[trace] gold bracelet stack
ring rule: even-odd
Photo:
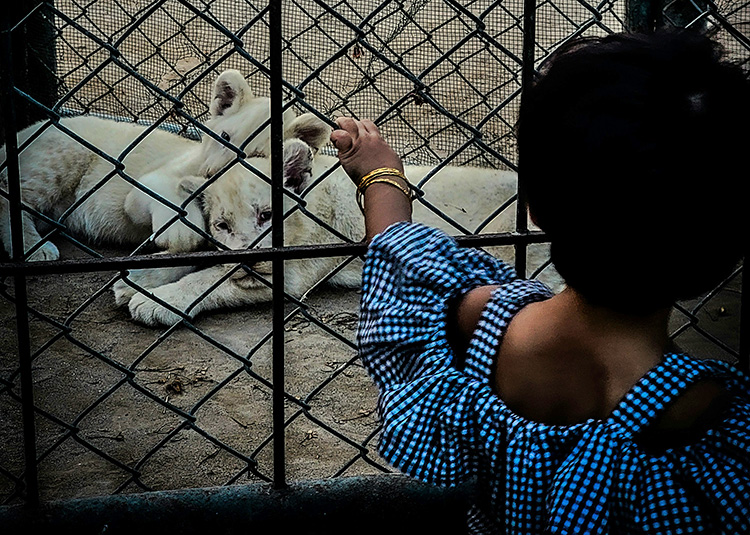
[[[397,169],[393,168],[384,167],[378,168],[368,173],[362,177],[357,186],[357,202],[361,210],[364,212],[364,207],[362,200],[365,190],[371,185],[375,183],[385,183],[397,188],[408,198],[410,202],[415,198],[410,187],[410,184],[404,173]],[[403,185],[389,177],[397,177],[404,181],[407,185]]]

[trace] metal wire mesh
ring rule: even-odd
[[[42,499],[46,499],[275,480],[273,410],[283,410],[287,457],[284,468],[291,479],[390,472],[373,448],[378,436],[374,389],[357,359],[355,341],[357,292],[326,289],[324,284],[346,266],[335,269],[301,297],[286,295],[284,348],[270,347],[274,328],[268,303],[207,315],[166,328],[147,328],[131,322],[126,311],[114,307],[110,291],[126,270],[160,262],[144,255],[154,238],[130,249],[86,241],[70,232],[62,218],[31,211],[52,226],[43,239],[56,241],[66,260],[43,268],[23,267],[29,299],[12,284],[13,264],[6,265],[0,313],[6,350],[0,362],[0,437],[5,445],[0,458],[0,501],[11,504],[28,498],[29,469],[25,462],[21,386],[23,344],[16,339],[15,306],[29,313],[30,364],[34,382],[35,459]],[[515,192],[469,225],[461,220],[477,198],[464,194],[454,207],[431,196],[430,183],[444,165],[515,171],[514,123],[520,97],[523,65],[523,3],[485,0],[340,1],[288,0],[283,5],[282,55],[285,101],[298,112],[310,111],[329,121],[341,114],[374,118],[408,163],[430,168],[421,184],[424,209],[456,234],[472,235],[497,230],[514,230]],[[54,89],[50,102],[38,97],[32,80],[16,98],[47,115],[48,127],[76,137],[56,120],[61,116],[91,114],[163,128],[186,137],[221,140],[220,133],[206,129],[213,81],[225,69],[239,69],[258,95],[269,95],[270,58],[268,6],[251,0],[89,0],[60,0],[40,11],[55,30]],[[680,304],[673,320],[673,339],[695,353],[737,359],[739,339],[737,323],[742,272],[738,271],[704,299]],[[625,29],[626,5],[620,0],[592,4],[576,0],[539,1],[534,56],[538,62],[564,40]],[[750,52],[747,35],[750,3],[737,0],[723,4],[689,2],[687,9],[670,2],[662,12],[674,24],[702,24],[716,29],[733,54],[747,65]],[[238,272],[272,283],[252,266],[259,257],[251,252],[242,257],[203,255],[200,265],[232,263],[205,295]],[[286,355],[284,407],[272,407],[274,350]],[[304,202],[325,179],[300,195],[288,215],[299,212],[312,224],[326,225],[325,217]],[[471,243],[505,245],[495,252],[512,259],[512,243],[528,244],[541,239],[533,234]],[[96,186],[117,179],[138,183],[117,165],[122,154],[102,154],[114,167]],[[555,276],[543,260],[529,267],[532,276]],[[362,249],[334,250],[330,253],[355,263]],[[28,50],[42,54],[48,41],[29,36]],[[328,253],[315,248],[298,253],[311,259]],[[188,264],[165,255],[158,266]],[[175,220],[185,221],[183,206],[172,205]],[[18,36],[30,22],[31,16],[11,30]],[[86,199],[80,198],[66,213],[73,214]],[[97,140],[78,140],[96,150]],[[104,259],[115,256],[122,261],[106,264]],[[244,165],[240,156],[228,167]],[[126,149],[139,150],[141,140]]]

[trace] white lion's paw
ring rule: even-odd
[[[131,316],[136,321],[151,326],[170,326],[180,322],[182,318],[176,314],[162,306],[144,294],[139,293],[132,296],[129,302],[128,306]],[[163,296],[157,296],[171,304],[173,303]]]
[[[202,245],[204,238],[199,234],[190,228],[178,221],[176,221],[166,230],[155,238],[155,243],[158,248],[168,250],[171,252],[184,252],[196,250]]]
[[[123,279],[119,279],[112,287],[115,297],[116,306],[122,306],[128,304],[132,297],[139,292],[136,286],[134,287]],[[128,273],[127,277],[131,283],[144,288],[149,289],[159,285],[158,281],[151,281],[150,272],[155,270],[133,270]]]
[[[131,299],[136,293],[136,289],[129,285],[122,278],[114,284],[112,289],[115,297],[116,306],[122,306],[128,304]]]
[[[31,255],[26,259],[29,261],[51,261],[58,260],[60,256],[58,248],[51,242],[47,241],[37,250]]]
[[[158,288],[173,283],[194,270],[194,268],[189,266],[179,266],[175,267],[146,269],[135,269],[128,272],[127,278],[131,283],[126,282],[124,278],[117,281],[112,287],[115,297],[115,301],[118,306],[126,305],[135,294],[138,293],[138,288],[151,289]],[[169,298],[174,298],[167,289],[162,288],[159,292],[165,292],[167,301],[172,302]],[[176,294],[176,290],[172,290],[171,294]],[[177,294],[178,299],[184,296]]]

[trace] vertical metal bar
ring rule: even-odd
[[[14,88],[12,42],[12,23],[8,13],[2,18],[2,26],[0,30],[0,55],[2,78],[2,104],[4,111],[5,142],[8,184],[11,241],[13,252],[12,259],[15,263],[23,261],[24,246],[23,240],[20,178],[14,100]],[[19,364],[21,373],[21,389],[25,468],[26,501],[28,505],[35,506],[39,505],[38,476],[36,458],[36,437],[34,417],[33,383],[26,280],[24,274],[14,275],[14,284]]]
[[[523,60],[521,77],[522,85],[521,98],[533,82],[535,73],[535,44],[536,0],[524,0],[523,32],[524,31],[522,60]],[[519,234],[528,232],[527,199],[526,190],[523,178],[523,162],[519,161],[519,168],[518,191],[516,211],[516,230]],[[527,261],[527,243],[523,242],[515,245],[515,268],[520,277],[526,277]]]
[[[274,248],[284,247],[283,194],[283,91],[282,54],[282,0],[270,0],[269,7],[270,80],[271,100],[271,168],[272,190],[272,244]],[[280,489],[286,487],[285,460],[284,362],[285,358],[284,301],[284,259],[276,256],[272,261],[273,283],[273,334],[272,338],[273,356],[273,370],[272,374],[273,388],[272,404],[273,408],[273,418],[274,486]]]

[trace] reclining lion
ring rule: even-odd
[[[64,226],[66,232],[96,243],[140,245],[151,237],[157,248],[173,252],[196,250],[205,240],[206,232],[231,249],[243,242],[243,221],[235,221],[231,232],[205,222],[218,220],[223,209],[220,205],[229,195],[219,191],[223,182],[208,185],[207,190],[217,190],[203,197],[205,202],[198,202],[193,192],[235,158],[238,146],[249,156],[267,155],[270,139],[268,128],[258,131],[270,118],[269,98],[255,97],[243,76],[235,69],[219,74],[214,84],[209,119],[204,126],[216,134],[216,140],[207,134],[202,142],[193,141],[161,129],[89,116],[65,118],[54,124],[44,120],[23,130],[18,135],[21,150],[19,157],[22,197],[25,205]],[[59,259],[59,251],[52,242],[41,238],[38,225],[39,219],[23,211],[23,234],[26,259],[32,261]],[[0,239],[6,251],[12,255],[8,203],[4,196],[0,196]],[[5,170],[0,177],[0,188],[7,191],[7,174]],[[183,205],[186,212],[183,220],[176,217]],[[5,161],[5,147],[0,150],[0,161]]]

